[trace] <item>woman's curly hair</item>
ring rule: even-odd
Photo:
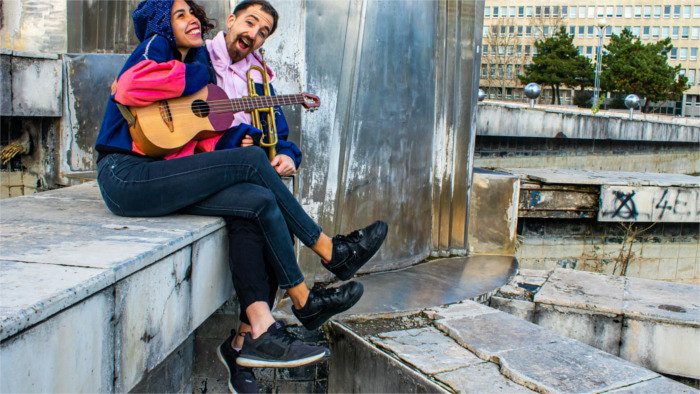
[[[184,0],[191,8],[196,18],[200,21],[201,27],[201,32],[202,36],[206,35],[210,31],[215,28],[216,21],[212,19],[207,18],[206,13],[203,7],[197,4],[192,0]]]

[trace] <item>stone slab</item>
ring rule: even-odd
[[[162,361],[186,339],[191,331],[191,314],[190,310],[191,290],[191,248],[188,247],[118,282],[115,286],[115,381],[114,392],[126,392],[132,389],[145,375]]]
[[[3,340],[31,326],[109,286],[114,282],[114,274],[111,270],[28,263],[2,260],[0,264],[0,340]]]
[[[625,317],[641,320],[650,320],[680,325],[688,325],[694,327],[700,327],[700,286],[629,277],[625,288],[623,310]]]
[[[490,362],[483,362],[479,364],[435,375],[435,378],[452,388],[456,393],[533,393],[535,392],[508,379],[501,374],[498,365]]]
[[[488,313],[476,316],[451,319],[436,320],[435,325],[463,346],[484,360],[493,361],[498,359],[499,354],[516,349],[529,348],[538,345],[561,341],[569,341],[566,338],[526,321],[497,310],[496,313]]]
[[[592,346],[616,356],[620,354],[620,335],[622,328],[622,315],[601,313],[555,305],[543,304],[536,304],[533,322],[544,328]]]
[[[517,317],[530,322],[534,322],[535,312],[535,304],[536,303],[517,299],[511,299],[494,296],[492,296],[489,302],[491,307],[510,314]]]
[[[660,393],[674,393],[678,394],[693,393],[698,393],[699,391],[683,384],[662,376],[650,380],[634,384],[621,388],[608,391],[608,393],[623,394],[637,394]]]
[[[495,313],[499,311],[487,306],[471,301],[465,301],[463,302],[424,310],[424,313],[431,319],[437,320],[444,319],[454,319],[467,318],[482,315],[482,314]]]
[[[459,345],[452,339],[433,327],[419,328],[381,333],[370,339],[373,343],[392,352],[404,361],[412,365],[423,373],[428,375],[453,370],[475,364],[482,363],[483,361]]]
[[[641,320],[625,318],[620,340],[620,357],[658,372],[700,379],[700,328],[685,325],[669,324],[651,320]]]
[[[623,387],[631,384],[648,380],[660,376],[651,371],[579,342],[569,340],[519,348],[499,354],[498,359],[500,363],[502,373],[515,382],[542,393],[560,393],[564,392],[579,393],[593,393]]]
[[[535,296],[534,301],[538,303],[563,306],[591,311],[615,314],[621,314],[625,284],[625,278],[612,276],[589,272],[557,268],[549,277],[547,281],[540,289]]]
[[[53,316],[41,324],[32,327],[0,343],[0,392],[7,393],[45,392],[68,393],[82,392],[89,393],[98,393],[113,392],[114,367],[113,338],[114,297],[112,289],[107,289]]]
[[[227,300],[231,297],[233,290],[228,258],[228,238],[227,229],[223,228],[199,240],[192,245],[192,262],[190,314],[192,318],[190,330],[194,330],[198,327],[208,318]]]

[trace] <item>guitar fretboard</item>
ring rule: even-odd
[[[236,112],[249,111],[254,109],[277,106],[284,106],[304,103],[304,98],[302,94],[297,94],[293,95],[265,96],[248,97],[228,100],[230,104],[226,107],[219,105],[216,106],[216,112]]]

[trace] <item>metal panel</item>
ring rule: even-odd
[[[93,148],[101,123],[110,93],[110,85],[127,59],[127,55],[73,54],[63,55],[66,78],[65,90],[66,94],[64,115],[61,124],[60,172],[59,176],[64,177],[77,172],[91,171],[95,170]]]
[[[56,55],[52,58],[36,57],[30,55],[24,56],[17,56],[17,51],[12,58],[12,113],[16,116],[61,116],[62,105],[62,83],[61,62]]]
[[[12,111],[11,68],[11,51],[4,50],[4,53],[0,53],[0,116],[8,116],[12,115]]]

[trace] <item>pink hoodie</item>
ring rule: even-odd
[[[225,38],[225,33],[221,31],[212,40],[206,40],[206,47],[209,53],[211,61],[217,77],[217,85],[222,88],[230,98],[237,98],[249,96],[246,73],[252,65],[262,68],[262,61],[260,57],[257,53],[252,53],[242,60],[232,64],[227,48]],[[251,115],[246,112],[235,113],[232,127],[242,123],[251,124]],[[260,72],[254,71],[250,73],[255,83],[262,83],[262,76]],[[267,70],[269,83],[275,80],[275,72],[268,66]]]

